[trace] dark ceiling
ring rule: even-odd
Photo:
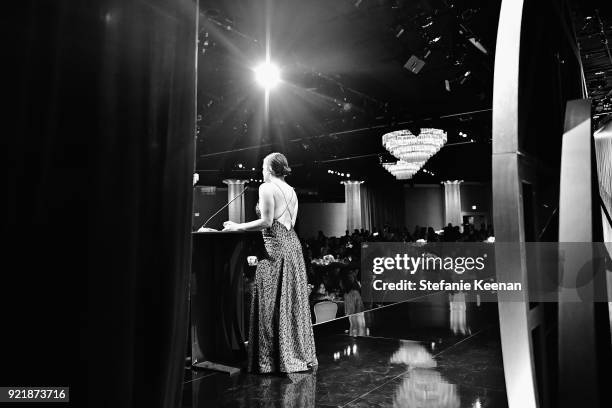
[[[445,179],[490,180],[492,76],[499,1],[483,0],[419,0],[403,1],[381,0],[279,0],[266,2],[259,0],[199,0],[201,9],[198,69],[198,119],[197,168],[202,184],[220,184],[225,177],[260,178],[260,159],[272,150],[286,153],[294,170],[291,183],[306,188],[327,184],[339,187],[341,177],[328,174],[329,168],[374,183],[393,183],[395,179],[381,168],[380,161],[391,160],[381,145],[381,136],[388,131],[404,128],[439,127],[448,131],[449,144],[425,164],[425,169],[434,174],[419,172],[412,181],[418,183],[434,183]],[[280,66],[283,82],[270,93],[268,123],[264,110],[264,92],[254,82],[252,68],[265,57],[266,17],[268,15],[271,59]],[[426,63],[416,74],[403,67],[412,54]],[[487,52],[478,49],[469,39],[476,39]],[[469,136],[461,137],[457,132],[464,132]]]

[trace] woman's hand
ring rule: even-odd
[[[240,224],[236,223],[232,221],[227,221],[223,223],[223,225],[224,227],[222,231],[239,231],[240,229]]]

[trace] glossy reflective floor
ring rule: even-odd
[[[351,329],[348,318],[340,319],[314,326],[319,364],[315,371],[286,375],[256,375],[243,373],[234,376],[203,370],[186,372],[183,407],[372,407],[459,408],[507,407],[496,303],[465,303],[463,296],[434,295],[420,301],[401,303],[373,310],[353,319],[353,332],[366,332],[369,335],[353,337],[346,333]]]

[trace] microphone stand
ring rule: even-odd
[[[237,195],[226,204],[224,205],[217,211],[211,216],[199,227],[194,230],[197,231],[200,229],[205,227],[208,223],[211,220],[218,214],[223,210],[226,208],[234,201],[238,198],[242,196],[247,191],[248,187],[248,186],[245,185],[244,190],[243,188],[242,192]]]

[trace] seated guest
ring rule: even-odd
[[[326,289],[325,283],[321,282],[316,289],[316,290],[311,293],[311,302],[316,303],[321,301],[330,300],[332,300],[331,299]]]
[[[408,242],[412,241],[412,238],[407,227],[405,226],[404,225],[401,236],[401,241],[404,242]]]
[[[314,269],[312,263],[310,261],[306,262],[306,268],[307,278],[308,282],[314,282],[316,276],[315,275]]]
[[[328,238],[324,235],[323,231],[319,230],[318,233],[316,240],[318,242],[319,246],[323,245],[323,244],[327,239]]]
[[[320,249],[319,253],[320,257],[324,257],[325,255],[329,255],[330,253],[330,249],[327,243],[327,242],[322,246],[321,245]]]
[[[457,241],[461,238],[461,234],[460,227],[458,226],[454,226],[453,229],[453,241]]]
[[[336,264],[330,271],[329,275],[328,276],[330,280],[332,290],[335,290],[341,286],[341,267]]]
[[[309,263],[313,258],[313,253],[311,245],[307,243],[305,243],[303,247],[303,254],[306,262]]]
[[[487,239],[489,237],[485,234],[487,233],[484,223],[482,223],[479,230],[475,231],[476,239],[476,241],[483,241]]]
[[[350,241],[351,237],[351,236],[348,229],[347,231],[346,229],[345,234],[340,240],[343,245]]]
[[[419,239],[423,240],[427,240],[427,231],[426,227],[421,227],[419,231],[418,238]]]
[[[448,225],[443,229],[444,231],[443,240],[446,242],[454,242],[459,240],[461,236],[458,225],[454,227],[452,223],[448,223]]]
[[[478,230],[484,234],[485,232],[486,234],[486,227],[485,223],[481,223],[480,226],[480,230]]]
[[[439,237],[438,236],[432,227],[429,227],[427,231],[427,241],[430,242],[435,242],[439,241]]]

